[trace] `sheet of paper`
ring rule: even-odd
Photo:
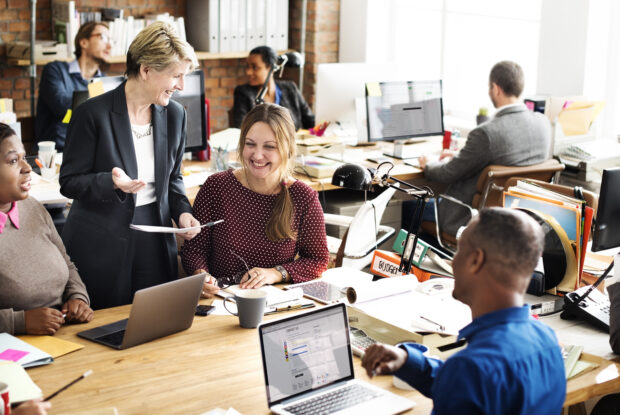
[[[0,381],[7,383],[9,385],[10,397],[11,403],[17,403],[42,397],[42,390],[34,383],[25,370],[20,364],[12,362],[0,362]]]
[[[180,228],[160,226],[140,225],[134,224],[130,224],[130,228],[135,230],[152,233],[182,233],[207,227],[213,226],[219,223],[223,222],[223,220],[218,220],[218,221],[206,223],[199,226],[190,227],[184,228]]]
[[[84,348],[84,345],[65,340],[51,336],[20,335],[18,338],[31,345],[51,355],[52,357],[56,358],[80,349]]]

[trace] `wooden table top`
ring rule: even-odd
[[[55,397],[50,414],[62,414],[115,406],[121,414],[149,414],[166,413],[201,414],[217,407],[225,409],[232,407],[244,414],[269,414],[266,396],[257,330],[239,328],[237,317],[215,315],[196,317],[191,329],[121,351],[76,337],[77,332],[128,317],[129,305],[94,312],[96,317],[89,324],[64,326],[56,333],[57,337],[85,345],[83,349],[58,358],[52,364],[28,369],[28,373],[46,396],[91,368],[93,374]],[[355,376],[410,398],[416,402],[415,413],[430,414],[433,402],[416,391],[401,391],[392,386],[392,377],[384,376],[369,380],[360,365],[360,359],[354,356]],[[289,313],[280,313],[272,316],[266,316],[265,320],[281,317]]]

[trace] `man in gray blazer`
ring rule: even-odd
[[[471,131],[468,136],[464,148],[457,152],[444,151],[438,162],[429,162],[425,156],[419,157],[419,164],[428,180],[449,184],[446,194],[470,205],[474,195],[479,174],[488,165],[526,166],[540,163],[550,157],[551,128],[549,121],[540,113],[530,111],[518,100],[523,90],[524,80],[523,70],[518,64],[508,61],[498,62],[492,69],[489,78],[489,96],[497,111],[494,117]],[[455,235],[460,226],[465,225],[470,218],[469,210],[450,201],[440,200],[439,211],[442,230]],[[432,206],[429,202],[423,217],[428,218]]]

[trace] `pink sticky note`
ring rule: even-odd
[[[26,355],[30,353],[26,351],[17,350],[13,349],[7,349],[0,353],[0,360],[4,360],[16,362]]]

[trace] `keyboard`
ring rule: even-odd
[[[109,334],[98,337],[96,340],[104,342],[110,344],[120,346],[122,343],[124,337],[125,331],[126,330],[123,330],[115,332]]]
[[[302,415],[329,414],[357,405],[361,403],[375,398],[381,396],[381,393],[373,389],[368,388],[363,385],[357,384],[352,384],[343,387],[296,404],[292,404],[282,408],[291,413],[297,415]]]

